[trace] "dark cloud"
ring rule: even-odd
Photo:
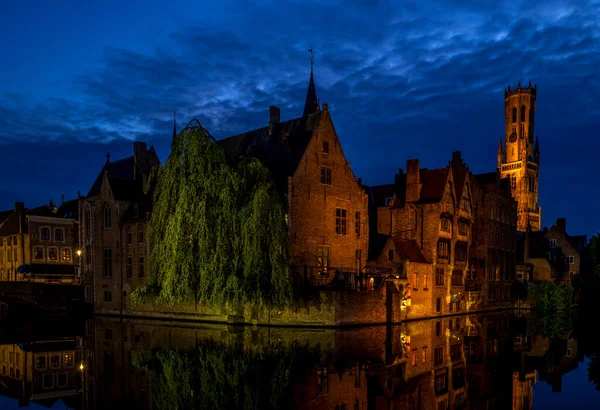
[[[597,68],[600,63],[598,3],[555,1],[542,6],[525,1],[505,5],[499,2],[461,1],[449,9],[447,1],[402,3],[387,1],[348,0],[333,2],[235,5],[222,23],[203,21],[174,30],[167,43],[147,54],[119,48],[106,49],[100,68],[80,73],[62,97],[40,101],[15,93],[0,98],[0,143],[4,149],[33,150],[23,141],[36,143],[50,158],[64,160],[63,154],[78,156],[81,145],[88,153],[85,161],[74,160],[70,168],[86,164],[85,172],[72,173],[73,184],[85,191],[101,165],[103,152],[128,141],[139,137],[156,143],[163,158],[168,154],[174,109],[181,127],[195,116],[218,138],[266,125],[269,105],[281,106],[283,119],[300,115],[308,81],[308,46],[316,46],[315,77],[321,102],[328,102],[345,151],[357,175],[365,177],[367,183],[387,183],[409,157],[420,157],[425,167],[445,166],[453,150],[461,150],[474,172],[493,170],[498,139],[503,132],[503,87],[532,79],[538,86],[536,129],[542,144],[542,201],[545,222],[562,215],[578,220],[571,226],[587,232],[600,227],[600,218],[590,215],[592,226],[582,218],[573,203],[583,203],[588,197],[600,198],[600,188],[586,177],[593,170],[598,144],[594,138],[600,124],[596,100],[600,90]],[[64,184],[57,170],[56,180],[45,182],[56,191]],[[10,204],[14,199],[0,198],[0,206]],[[23,194],[16,183],[10,192]]]

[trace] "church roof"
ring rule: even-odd
[[[99,194],[102,184],[104,173],[108,171],[109,176],[124,179],[134,179],[134,156],[130,156],[119,160],[105,163],[101,171],[98,175],[87,196],[94,196]]]

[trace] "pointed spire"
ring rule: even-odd
[[[310,78],[304,109],[303,113],[303,117],[307,117],[309,115],[318,111],[319,109],[319,105],[316,92],[316,88],[314,83],[313,68],[314,59],[313,50],[313,46],[309,49],[311,66]]]
[[[173,138],[175,138],[177,134],[176,129],[176,112],[174,109],[173,114],[174,114],[173,123]]]

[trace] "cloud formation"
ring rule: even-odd
[[[59,158],[61,144],[121,144],[124,140],[143,139],[159,145],[162,159],[168,154],[174,109],[180,125],[195,117],[218,139],[268,124],[268,105],[281,106],[283,120],[301,115],[309,75],[307,48],[316,46],[315,77],[320,102],[328,102],[345,151],[356,173],[372,184],[388,182],[409,157],[420,157],[425,167],[445,166],[453,150],[460,150],[474,172],[494,170],[497,141],[503,132],[503,89],[508,85],[531,80],[539,86],[536,128],[542,147],[541,203],[545,208],[545,221],[570,212],[575,217],[572,200],[585,200],[584,190],[600,199],[600,188],[590,187],[585,173],[595,169],[600,112],[596,100],[600,90],[597,68],[600,64],[599,2],[554,1],[540,5],[525,1],[505,5],[500,2],[461,1],[450,9],[446,1],[404,3],[382,0],[375,1],[347,0],[343,1],[294,2],[276,6],[271,2],[226,4],[210,12],[211,19],[187,23],[173,30],[168,40],[146,53],[117,47],[106,49],[99,68],[79,70],[61,96],[40,101],[31,95],[0,92],[0,144],[11,145],[27,140],[48,148],[46,152]],[[79,181],[85,193],[97,170],[89,169]],[[600,228],[600,219],[595,219],[593,229]],[[577,227],[590,229],[581,221]],[[567,191],[573,195],[564,201]]]

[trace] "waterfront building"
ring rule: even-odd
[[[417,248],[425,262],[431,265],[431,270],[411,271],[406,273],[406,287],[413,292],[424,306],[418,308],[410,302],[414,309],[419,309],[419,317],[464,311],[466,298],[464,280],[469,268],[469,249],[471,242],[471,227],[473,223],[472,184],[472,177],[461,157],[460,152],[454,152],[452,159],[446,167],[432,170],[421,169],[419,159],[407,160],[405,173],[400,169],[393,185],[371,187],[371,194],[373,205],[377,210],[377,233],[392,238],[407,241],[411,249]],[[376,259],[381,262],[384,257],[379,254]],[[390,244],[383,250],[390,253]],[[411,317],[411,307],[406,314]]]
[[[492,306],[504,303],[508,303],[511,299],[511,287],[515,277],[517,221],[517,204],[511,195],[509,178],[501,179],[499,172],[472,175],[474,179],[473,188],[474,214],[473,235],[470,255],[471,260],[465,288],[469,294],[474,307]]]
[[[0,223],[0,281],[24,281],[53,284],[79,284],[78,224],[77,226],[78,211],[77,200],[64,202],[58,207],[50,201],[48,205],[27,209],[23,202],[16,202],[14,210],[2,212],[3,219]]]
[[[262,161],[271,172],[284,200],[287,213],[290,236],[290,252],[296,282],[310,283],[318,286],[328,284],[336,277],[353,289],[356,285],[357,275],[366,264],[369,234],[368,211],[368,196],[360,180],[356,178],[346,158],[329,109],[325,102],[321,108],[318,102],[312,68],[302,117],[281,121],[280,108],[271,106],[268,126],[217,141],[232,162],[241,157],[254,157]]]
[[[108,153],[105,163],[87,195],[79,199],[79,208],[81,212],[81,247],[83,251],[83,261],[84,292],[86,301],[94,303],[95,312],[121,312],[126,304],[131,293],[147,274],[149,250],[145,232],[149,213],[148,200],[145,190],[151,170],[160,164],[153,146],[148,149],[145,142],[133,142],[133,155],[116,161],[111,161]]]

